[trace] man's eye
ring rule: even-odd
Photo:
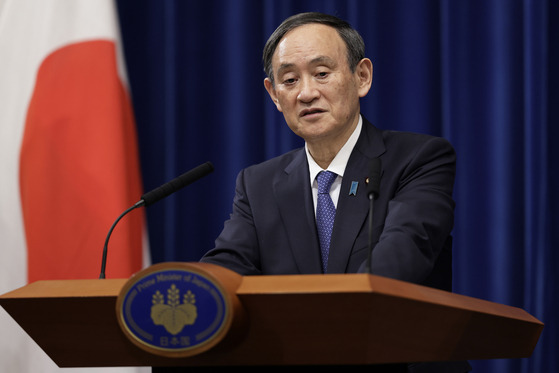
[[[295,78],[292,78],[284,80],[284,82],[282,83],[287,84],[293,84],[297,81],[296,80]]]
[[[324,78],[328,76],[328,72],[319,72],[317,75],[317,77],[322,78]]]

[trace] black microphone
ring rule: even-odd
[[[375,158],[371,160],[369,171],[369,175],[368,179],[369,181],[367,185],[367,194],[370,200],[378,197],[380,185],[381,162],[379,158]]]
[[[366,263],[366,272],[371,274],[372,241],[373,221],[373,208],[374,200],[378,197],[380,188],[381,160],[377,158],[372,159],[370,164],[368,181],[367,188],[367,193],[369,200],[369,210],[368,233],[369,234],[368,241],[368,255]]]
[[[121,214],[112,225],[106,238],[104,246],[101,266],[100,279],[105,279],[105,270],[107,258],[108,244],[109,239],[117,223],[129,212],[136,208],[143,206],[148,206],[162,199],[194,182],[210,173],[214,170],[213,164],[210,162],[206,162],[170,181],[162,185],[143,195],[140,200]]]
[[[194,182],[210,173],[214,170],[212,162],[207,162],[202,164],[191,170],[153,190],[143,195],[139,203],[143,201],[143,205],[146,207],[162,199],[184,187]]]

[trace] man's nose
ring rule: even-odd
[[[300,80],[300,90],[297,99],[302,102],[309,103],[321,96],[315,81],[311,77],[307,77]]]

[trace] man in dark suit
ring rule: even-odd
[[[445,139],[425,135],[379,130],[360,115],[360,98],[365,96],[371,87],[373,70],[371,61],[365,55],[363,39],[346,22],[332,16],[316,13],[303,13],[292,17],[283,22],[271,36],[264,49],[265,87],[277,108],[283,114],[290,129],[305,140],[305,147],[242,170],[238,175],[232,213],[215,245],[201,260],[224,266],[244,275],[335,273],[364,272],[368,255],[369,239],[368,221],[369,205],[367,182],[371,174],[370,166],[373,159],[381,159],[379,196],[374,203],[371,271],[375,274],[449,290],[451,286],[451,231],[453,227],[454,203],[452,198],[455,170],[455,152]],[[468,363],[431,367],[433,372],[464,372],[469,370]],[[322,181],[316,179],[328,171],[333,184],[325,191],[320,191]],[[390,366],[391,371],[414,371],[412,367]],[[332,227],[327,226],[328,221],[334,222]]]

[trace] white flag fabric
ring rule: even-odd
[[[139,200],[142,193],[136,131],[121,52],[118,21],[115,5],[112,0],[0,0],[0,236],[2,243],[0,250],[0,295],[37,280],[98,278],[104,241],[112,223],[122,212]],[[59,368],[1,307],[0,309],[0,372],[10,372],[143,371],[148,372],[151,368]],[[144,266],[144,212],[138,209],[121,221],[112,236],[106,271],[107,278],[127,278]],[[81,339],[77,334],[75,344]]]

